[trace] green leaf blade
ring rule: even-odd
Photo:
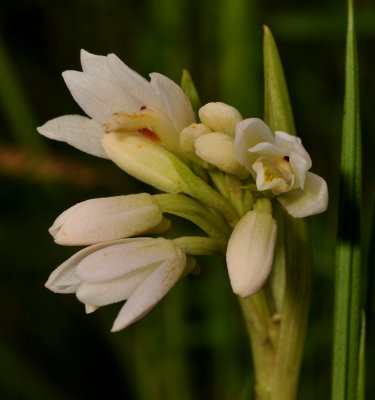
[[[359,101],[358,68],[353,0],[348,0],[348,16],[346,46],[344,111],[341,156],[340,195],[339,199],[340,203],[338,237],[336,253],[336,269],[333,350],[332,400],[353,400],[357,398],[358,384],[358,363],[360,332],[360,318],[361,270],[362,257],[361,250],[361,206],[362,202],[361,161],[361,139]]]
[[[291,104],[282,66],[277,47],[270,29],[266,26],[264,26],[264,39],[263,46],[264,60],[265,92],[265,120],[270,127],[272,131],[279,130],[295,135],[296,132]]]
[[[359,356],[358,376],[357,395],[357,400],[365,400],[365,370],[366,356],[365,358],[366,352],[366,315],[364,311],[362,311],[361,318],[361,331],[360,335]]]
[[[198,92],[190,74],[188,70],[187,69],[183,69],[182,73],[181,82],[181,86],[183,90],[189,99],[192,105],[194,112],[197,114],[200,107],[201,107],[201,103]]]

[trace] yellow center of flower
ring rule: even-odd
[[[271,190],[276,195],[287,192],[292,189],[295,181],[295,177],[292,169],[290,165],[288,155],[283,157],[271,158],[259,158],[252,166],[257,175],[256,182],[258,190]]]
[[[263,164],[264,176],[264,180],[267,184],[268,183],[278,178],[279,178],[279,176],[272,172],[272,171],[268,166],[264,165]]]

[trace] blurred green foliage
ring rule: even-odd
[[[124,174],[109,162],[86,155],[64,144],[50,141],[38,135],[33,126],[59,115],[82,112],[72,99],[59,74],[65,69],[79,69],[79,50],[83,48],[97,54],[115,53],[143,76],[153,71],[163,73],[178,82],[183,68],[189,69],[203,102],[224,101],[236,106],[246,117],[263,115],[262,24],[269,25],[277,41],[285,70],[298,133],[314,160],[313,171],[328,180],[330,191],[330,208],[325,214],[311,218],[315,263],[314,288],[300,386],[300,398],[305,400],[329,398],[331,367],[334,249],[336,233],[340,143],[344,83],[345,3],[337,0],[314,1],[199,0],[145,0],[131,1],[67,0],[60,2],[49,0],[3,0],[0,7],[0,173],[1,185],[0,208],[0,399],[74,399],[125,398],[141,400],[174,399],[213,399],[223,400],[248,398],[251,361],[245,332],[236,300],[231,292],[225,269],[220,260],[200,259],[202,275],[185,279],[146,317],[119,334],[108,333],[119,305],[102,308],[89,317],[74,296],[55,295],[43,287],[49,272],[77,250],[55,245],[47,231],[56,216],[71,205],[89,198],[139,192],[148,188]],[[363,136],[365,208],[374,207],[374,156],[374,78],[375,5],[369,0],[357,0],[357,12]],[[374,354],[374,277],[372,252],[367,273],[367,354]],[[368,379],[368,398],[375,397],[375,381]],[[368,357],[368,372],[375,368],[373,357]],[[187,231],[192,228],[176,219],[176,223]]]

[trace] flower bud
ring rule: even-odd
[[[174,193],[180,192],[184,186],[184,182],[177,170],[175,163],[176,158],[165,149],[149,140],[139,136],[127,134],[110,133],[102,137],[102,145],[111,160],[127,173],[140,180],[162,191]]]
[[[223,133],[214,132],[201,135],[195,142],[196,154],[201,158],[211,164],[216,166],[221,170],[225,172],[239,176],[240,178],[244,178],[249,175],[248,171],[238,163],[234,150],[234,142],[233,138]]]
[[[206,133],[211,132],[209,128],[203,124],[198,124],[194,123],[184,129],[183,130],[180,135],[180,147],[184,154],[189,159],[200,165],[204,168],[208,168],[208,164],[200,158],[195,154],[195,142],[197,138]]]
[[[149,230],[157,226],[162,220],[162,211],[157,202],[153,200],[152,196],[146,193],[142,193],[132,195],[93,199],[78,203],[61,214],[56,220],[49,231],[54,238],[56,243],[64,245],[87,245],[119,239],[136,235]]]
[[[211,132],[211,131],[206,125],[202,124],[198,124],[194,123],[184,129],[183,130],[180,135],[180,144],[181,148],[184,152],[191,153],[195,153],[195,141],[202,135]]]
[[[233,291],[242,297],[246,297],[254,294],[262,288],[271,270],[277,233],[277,229],[276,222],[273,218],[271,213],[267,211],[267,206],[263,204],[259,207],[254,205],[254,210],[249,212],[239,221],[234,230],[228,243],[227,254],[227,261],[228,271]],[[270,202],[266,199],[260,199],[263,203]]]
[[[224,103],[218,102],[212,102],[207,104],[200,108],[199,113],[200,120],[213,131],[217,132],[221,132],[234,137],[237,123],[243,119],[241,115],[237,109]]]

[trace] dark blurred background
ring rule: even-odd
[[[80,68],[78,51],[82,48],[97,54],[115,53],[144,77],[155,70],[179,82],[182,68],[190,70],[203,102],[224,101],[238,108],[245,117],[263,116],[262,24],[268,25],[276,38],[283,62],[299,135],[313,158],[313,171],[328,180],[330,191],[330,208],[325,214],[311,218],[315,263],[313,296],[300,385],[300,399],[329,399],[334,275],[334,252],[337,212],[337,192],[344,79],[345,26],[346,16],[345,2],[336,0],[315,1],[205,0],[90,0],[2,0],[0,6],[0,181],[0,399],[134,399],[139,400],[246,399],[251,385],[251,364],[246,335],[237,303],[230,289],[225,269],[219,260],[200,259],[201,275],[185,279],[145,318],[120,333],[111,334],[109,330],[120,305],[105,307],[90,315],[85,315],[83,305],[72,295],[54,295],[43,286],[51,271],[77,250],[55,245],[47,230],[59,213],[76,203],[90,198],[138,192],[149,188],[132,179],[109,162],[92,157],[62,143],[52,142],[37,134],[34,128],[59,115],[82,113],[62,81],[61,71]],[[366,208],[371,211],[374,186],[374,93],[375,3],[370,0],[357,0],[357,9],[364,158],[364,180]],[[374,330],[373,267],[371,263],[365,279],[368,326],[368,376],[374,371]],[[374,380],[368,379],[368,399],[375,396]]]

